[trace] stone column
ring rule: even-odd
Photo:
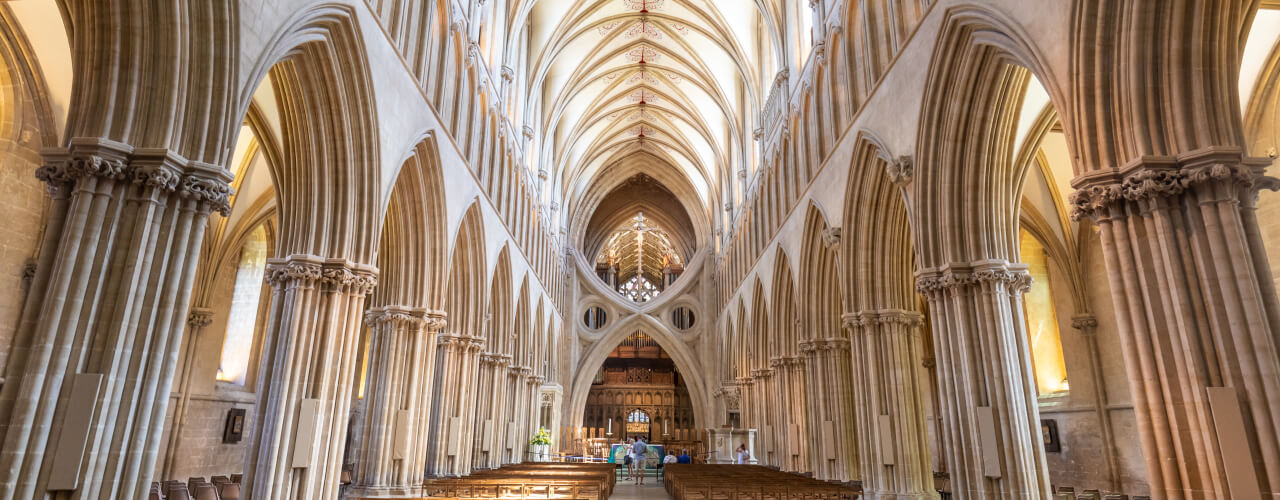
[[[359,353],[364,299],[376,284],[376,269],[344,260],[301,255],[268,260],[267,281],[273,288],[270,320],[262,349],[252,443],[246,462],[245,488],[254,500],[333,498],[337,497],[356,371],[355,362]]]
[[[217,166],[188,161],[167,150],[143,150],[105,139],[74,138],[67,149],[48,150],[36,176],[48,185],[52,199],[40,262],[16,333],[0,396],[0,472],[0,499],[44,498],[51,490],[74,491],[76,498],[136,498],[145,496],[157,458],[169,396],[185,326],[198,256],[210,211],[229,212],[230,174]]]
[[[199,307],[193,307],[188,315],[187,322],[186,345],[182,357],[185,361],[182,371],[178,378],[179,386],[177,390],[179,395],[171,416],[171,425],[165,449],[165,455],[160,480],[173,477],[175,462],[180,453],[186,420],[187,406],[190,399],[191,384],[195,378],[193,372],[195,364],[194,360],[198,339],[206,327],[212,323],[214,311],[210,309]]]
[[[420,495],[427,452],[427,439],[433,428],[430,420],[431,380],[423,374],[433,373],[435,358],[436,334],[445,325],[443,312],[400,306],[386,306],[369,310],[365,318],[370,330],[370,347],[365,398],[365,409],[357,468],[354,479],[354,491],[358,496]]]
[[[776,423],[774,429],[775,449],[778,456],[778,465],[781,470],[799,472],[809,470],[803,466],[805,452],[804,442],[801,438],[804,426],[798,412],[805,412],[803,393],[803,381],[799,379],[802,368],[802,358],[781,356],[770,359],[770,366],[773,373],[773,392],[770,396],[770,406]],[[802,430],[794,436],[791,431],[793,424]]]
[[[484,338],[443,333],[439,335],[432,407],[433,437],[427,462],[427,475],[440,477],[445,476],[461,476],[469,473],[472,467],[470,462],[472,437],[471,420],[476,396],[473,388],[479,369],[478,362],[479,352],[484,344]]]
[[[482,388],[487,397],[476,398],[476,438],[471,444],[473,451],[472,462],[474,468],[490,469],[497,468],[501,463],[500,434],[500,404],[504,401],[503,394],[506,377],[506,367],[510,362],[510,357],[490,352],[481,352],[478,356],[476,387]]]
[[[1021,295],[1030,287],[1030,277],[1023,265],[990,260],[918,271],[916,288],[928,299],[931,312],[943,423],[940,435],[948,454],[952,488],[959,498],[1003,498],[1034,499],[1048,498],[1050,486],[1039,428],[1039,417]]]
[[[1106,266],[1148,474],[1154,497],[1252,498],[1280,494],[1280,354],[1277,350],[1277,304],[1254,213],[1257,188],[1277,186],[1275,180],[1261,176],[1267,161],[1243,160],[1239,151],[1225,149],[1201,150],[1176,157],[1144,157],[1122,168],[1083,175],[1072,183],[1079,190],[1071,196],[1074,219],[1090,218],[1098,228]]]
[[[774,415],[778,405],[774,404],[773,398],[776,397],[773,389],[772,370],[768,368],[752,369],[752,378],[754,382],[751,386],[752,397],[751,398],[752,412],[757,420],[750,426],[757,429],[758,440],[763,438],[763,442],[755,450],[763,455],[760,457],[755,457],[759,462],[767,465],[776,466],[777,462],[768,455],[773,452],[777,456],[777,441],[775,437]]]
[[[862,479],[857,447],[856,421],[851,384],[853,373],[849,339],[834,337],[801,341],[800,348],[806,359],[809,381],[807,385],[812,440],[811,455],[812,468],[817,479],[837,481],[850,481]]]
[[[789,386],[789,400],[793,409],[788,422],[796,427],[795,435],[789,434],[789,439],[794,439],[793,445],[793,468],[798,472],[805,472],[812,471],[808,450],[813,442],[807,439],[809,432],[809,425],[802,415],[808,411],[809,406],[805,392],[807,383],[805,359],[801,354],[786,357],[786,368]]]
[[[872,498],[924,499],[938,497],[933,485],[923,393],[923,384],[919,379],[917,365],[923,355],[919,329],[924,319],[919,312],[894,309],[862,312],[843,315],[843,324],[850,330],[854,373],[852,380],[857,426],[860,430],[859,454],[862,459],[862,480],[864,491]]]
[[[754,407],[756,400],[754,393],[755,386],[753,377],[748,376],[736,378],[737,392],[740,410],[739,415],[741,428],[759,428],[759,424],[754,413]]]
[[[1100,352],[1097,344],[1096,331],[1098,324],[1096,317],[1091,314],[1077,314],[1072,317],[1072,327],[1079,332],[1086,344],[1086,350],[1089,360],[1090,380],[1094,397],[1095,412],[1098,420],[1100,439],[1103,444],[1111,489],[1117,491],[1121,488],[1116,447],[1107,402],[1108,400]]]
[[[526,411],[528,383],[529,378],[532,374],[532,369],[527,366],[511,366],[509,370],[509,383],[508,388],[509,394],[508,403],[504,414],[506,425],[502,447],[505,452],[504,464],[519,463],[523,461],[523,448],[522,443],[525,437],[511,434],[512,432],[519,433],[523,428],[522,419]]]

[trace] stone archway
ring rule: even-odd
[[[572,379],[572,387],[566,415],[567,423],[573,427],[580,427],[596,368],[602,365],[609,354],[630,332],[640,328],[657,342],[671,357],[677,370],[684,379],[694,408],[695,428],[713,421],[710,395],[706,377],[691,348],[653,317],[645,314],[636,314],[622,321],[589,347],[580,362]]]

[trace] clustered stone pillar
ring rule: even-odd
[[[861,458],[863,489],[873,498],[925,499],[938,497],[933,486],[925,408],[922,396],[924,389],[916,366],[923,355],[919,331],[923,317],[919,312],[903,310],[877,310],[843,315],[843,325],[850,330],[854,371],[852,379],[854,403],[857,412],[856,425],[860,431],[859,454]]]
[[[1040,433],[1037,398],[1024,319],[1022,296],[1030,288],[1031,278],[1024,265],[998,260],[989,260],[953,265],[918,272],[917,290],[928,299],[932,322],[943,425],[940,438],[947,453],[953,491],[962,498],[1004,498],[1035,499],[1048,498],[1050,486]]]
[[[853,403],[853,395],[848,382],[853,380],[849,339],[832,337],[802,341],[800,345],[801,351],[806,358],[804,365],[808,372],[807,394],[809,403],[810,427],[812,436],[810,452],[813,471],[818,479],[836,481],[851,481],[861,479]]]
[[[1108,399],[1100,351],[1097,340],[1098,321],[1093,314],[1077,314],[1072,317],[1072,327],[1079,332],[1081,337],[1085,342],[1089,363],[1090,377],[1094,399],[1095,414],[1098,420],[1098,433],[1103,445],[1110,485],[1110,489],[1117,490],[1121,488],[1118,459],[1109,410],[1107,406]]]
[[[13,344],[0,397],[0,422],[3,439],[0,463],[0,499],[44,498],[53,490],[75,491],[75,498],[138,498],[146,495],[158,452],[201,245],[210,211],[229,212],[230,174],[220,167],[189,161],[168,150],[145,150],[100,138],[73,138],[66,149],[46,151],[46,162],[35,175],[48,185],[52,199],[41,257]],[[55,456],[60,449],[75,456]]]
[[[505,447],[502,441],[505,430],[501,423],[505,421],[507,382],[507,372],[512,360],[511,356],[497,353],[485,352],[479,354],[477,386],[485,389],[486,397],[475,399],[477,419],[476,424],[480,426],[473,451],[473,466],[478,468],[493,469],[501,466]]]
[[[484,338],[457,334],[443,333],[438,336],[438,344],[432,418],[440,432],[434,436],[427,462],[427,475],[439,477],[467,475],[471,469],[471,448],[473,429],[471,424],[475,405],[467,403],[475,398],[474,382],[479,370],[479,353],[484,345]]]
[[[1278,305],[1254,211],[1258,189],[1276,187],[1276,180],[1263,177],[1263,167],[1270,163],[1243,159],[1239,150],[1211,149],[1170,157],[1145,157],[1122,168],[1083,175],[1072,182],[1078,190],[1072,195],[1073,219],[1091,218],[1099,231],[1145,459],[1153,495],[1172,497],[1253,498],[1280,494],[1280,363],[1277,350]]]
[[[774,445],[778,456],[778,465],[782,471],[808,472],[806,443],[804,438],[807,425],[796,413],[807,411],[804,390],[804,375],[803,358],[798,356],[781,356],[769,359],[773,378],[772,409],[776,426],[774,433],[777,440]]]
[[[773,370],[769,368],[760,368],[751,370],[751,377],[753,381],[751,385],[751,396],[749,400],[755,420],[752,425],[763,438],[764,442],[759,448],[762,457],[752,457],[767,465],[778,466],[776,459],[769,454],[781,455],[777,451],[777,440],[775,434],[775,415],[778,405],[772,403],[775,396],[773,388]]]
[[[743,428],[760,428],[760,424],[757,420],[757,416],[756,407],[759,400],[755,392],[757,388],[753,377],[749,376],[743,376],[736,379],[740,404],[740,422]]]
[[[430,420],[431,380],[422,374],[433,373],[436,345],[436,335],[445,324],[443,312],[399,306],[386,306],[368,310],[365,321],[370,330],[370,349],[364,401],[365,407],[359,463],[354,479],[355,491],[362,495],[421,495],[420,489],[423,484],[428,438],[435,432]]]
[[[267,281],[272,287],[271,316],[262,349],[252,443],[246,462],[245,488],[254,500],[290,500],[337,497],[349,414],[355,382],[364,299],[377,283],[375,268],[341,259],[327,259],[309,255],[292,255],[267,261]]]
[[[528,436],[519,435],[527,429],[527,419],[531,413],[530,406],[531,398],[529,394],[533,370],[529,366],[513,367],[510,390],[512,394],[511,403],[507,417],[511,424],[509,428],[518,435],[508,435],[505,443],[510,446],[510,454],[507,463],[520,463],[524,461],[524,445],[527,441]]]

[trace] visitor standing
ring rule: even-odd
[[[737,464],[748,464],[750,457],[750,455],[744,442],[737,448],[736,461]]]
[[[634,439],[628,438],[624,443],[624,452],[625,450],[624,463],[626,472],[624,476],[624,481],[632,479],[634,475],[634,453],[633,449]]]
[[[637,438],[633,446],[635,467],[638,474],[637,484],[642,486],[645,478],[645,469],[647,457],[648,446],[643,437]]]

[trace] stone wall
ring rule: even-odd
[[[0,197],[0,213],[5,214],[3,235],[0,239],[0,374],[6,365],[26,295],[30,278],[34,274],[36,256],[42,236],[49,199],[43,186],[34,175],[42,160],[39,154],[42,139],[47,131],[40,130],[35,113],[35,105],[26,86],[16,85],[11,77],[8,65],[0,60],[0,72],[6,73],[0,79],[0,90],[4,95],[0,100],[0,184],[4,189],[4,196]]]

